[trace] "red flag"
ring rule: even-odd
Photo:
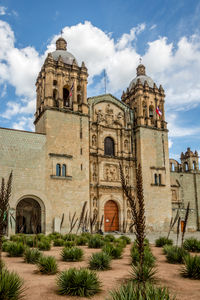
[[[156,112],[160,117],[162,114],[162,113],[159,108],[159,107],[156,108]]]
[[[72,96],[72,92],[74,87],[74,81],[71,87],[69,96],[71,97]]]

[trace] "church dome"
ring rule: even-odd
[[[147,81],[147,82],[149,86],[149,87],[153,88],[154,86],[154,82],[150,77],[146,75],[145,68],[145,66],[141,64],[137,67],[137,75],[131,82],[129,86],[129,90],[136,84],[138,79],[140,79],[142,85],[144,85],[145,81]]]
[[[60,55],[62,59],[65,64],[68,64],[72,66],[74,59],[77,65],[77,62],[75,58],[71,53],[67,51],[67,43],[64,38],[60,37],[56,42],[56,51],[55,51],[51,53],[54,60],[57,62]]]

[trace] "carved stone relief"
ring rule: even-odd
[[[109,181],[117,181],[119,180],[118,167],[116,165],[110,164],[106,164],[104,167],[104,180]]]
[[[97,123],[101,123],[104,122],[106,126],[111,126],[115,124],[122,126],[123,126],[124,118],[124,116],[122,112],[118,112],[117,114],[114,114],[114,112],[110,105],[111,104],[107,104],[106,109],[105,107],[105,112],[102,111],[102,109],[96,110],[95,113],[97,117]]]
[[[127,210],[127,219],[131,219],[131,211],[129,210]]]

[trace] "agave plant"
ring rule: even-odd
[[[42,274],[46,274],[51,275],[56,274],[58,270],[58,267],[55,257],[51,256],[41,256],[37,264],[39,270]]]
[[[65,247],[61,252],[61,256],[63,261],[81,261],[83,257],[83,250],[77,247]]]
[[[71,268],[67,270],[60,273],[57,278],[58,293],[62,295],[78,296],[83,297],[88,297],[92,296],[100,291],[101,285],[97,275],[94,271],[89,271],[91,270],[83,268],[79,269]]]
[[[24,296],[23,280],[21,279],[17,273],[8,271],[8,270],[3,268],[0,272],[0,299],[3,300],[19,300],[23,298]]]
[[[110,269],[110,266],[111,258],[107,253],[103,252],[98,252],[100,253],[96,253],[92,254],[92,255],[89,261],[89,265],[90,269],[95,270],[106,270]]]
[[[123,285],[118,289],[110,292],[110,297],[106,299],[109,300],[148,300],[175,300],[175,297],[171,297],[167,288],[160,287],[156,287],[150,284],[146,285],[143,290],[137,285],[133,283],[130,282],[129,284]]]
[[[33,249],[27,248],[24,253],[24,260],[26,263],[35,264],[37,263],[42,255],[42,253],[37,249]]]
[[[181,271],[181,274],[183,277],[187,277],[193,279],[200,279],[200,256],[191,256],[189,255],[184,257],[184,265]]]

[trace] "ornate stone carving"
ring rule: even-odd
[[[129,168],[127,165],[125,168],[125,179],[128,184],[129,181]]]
[[[104,180],[112,182],[110,181],[117,181],[119,180],[118,167],[116,165],[110,164],[106,164],[104,167]]]
[[[127,219],[131,219],[131,211],[129,210],[127,210]]]
[[[95,113],[97,117],[97,123],[101,123],[103,122],[108,126],[113,126],[115,124],[122,126],[124,121],[124,116],[122,112],[118,112],[115,116],[114,113],[114,112],[110,105],[111,104],[107,104],[106,109],[105,107],[105,112],[102,112],[102,109],[96,110],[95,109]]]

